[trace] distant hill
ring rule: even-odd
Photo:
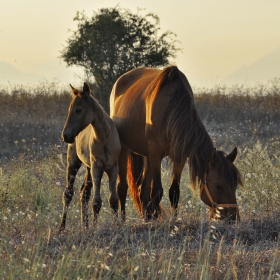
[[[10,82],[14,84],[20,83],[18,84],[30,82],[29,83],[37,82],[44,79],[44,77],[36,74],[30,73],[24,73],[7,63],[2,61],[0,61],[0,83],[5,83]]]
[[[243,66],[235,71],[222,81],[223,83],[228,84],[243,84],[245,83],[249,85],[259,83],[266,83],[270,79],[276,78],[280,78],[280,47],[271,53],[265,56],[248,66]]]
[[[37,74],[31,73],[25,73],[19,70],[6,62],[0,61],[0,84],[6,84],[9,82],[12,84],[36,84],[44,80],[53,81],[51,80],[56,79],[61,82],[66,84],[78,82],[83,79],[84,75],[83,74],[83,70],[79,68],[75,67],[71,67],[67,68],[59,63],[59,61],[55,59],[48,61],[44,63],[39,63],[33,64],[32,71]]]

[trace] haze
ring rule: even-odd
[[[226,83],[247,83],[252,84],[265,82],[270,79],[280,76],[280,1],[274,0],[261,1],[251,0],[242,1],[238,0],[183,0],[163,1],[157,0],[127,1],[116,1],[110,0],[98,1],[50,0],[46,1],[40,0],[0,0],[0,83],[33,83],[39,80],[57,78],[63,83],[73,83],[78,77],[82,78],[82,69],[68,68],[58,58],[65,42],[71,34],[68,30],[76,30],[77,24],[73,19],[77,11],[84,11],[89,16],[100,8],[119,6],[123,8],[127,8],[136,14],[137,8],[146,9],[140,14],[153,13],[160,17],[161,32],[170,30],[177,34],[177,38],[181,43],[182,52],[171,62],[178,66],[180,70],[184,72],[191,84],[197,86],[209,86]]]

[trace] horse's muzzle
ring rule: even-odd
[[[72,134],[67,133],[63,132],[61,135],[62,140],[67,143],[70,144],[74,142],[75,138],[76,137]]]
[[[235,221],[239,222],[240,220],[239,209],[237,208],[230,208],[232,207],[226,208],[219,207],[214,211],[210,211],[212,212],[211,214],[212,218],[216,219],[217,220],[224,220],[230,222],[228,223],[237,222]]]

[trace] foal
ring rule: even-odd
[[[109,187],[110,195],[109,200],[110,206],[117,215],[118,207],[118,198],[116,189],[116,185],[118,173],[118,158],[121,148],[119,136],[114,123],[106,113],[96,99],[91,96],[89,86],[84,82],[83,91],[79,91],[71,86],[73,95],[73,98],[68,111],[68,116],[61,135],[63,140],[68,143],[67,158],[67,184],[63,196],[63,213],[60,230],[65,229],[65,225],[67,212],[74,193],[74,183],[77,172],[83,163],[87,168],[86,176],[83,184],[80,190],[81,212],[81,217],[84,228],[88,228],[88,203],[90,198],[92,187],[93,189],[93,203],[94,221],[96,221],[99,212],[101,208],[102,202],[100,195],[100,186],[103,173],[106,172],[109,178]]]

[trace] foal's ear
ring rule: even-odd
[[[86,96],[90,94],[90,89],[87,83],[84,82],[83,91],[83,95]]]
[[[217,163],[218,158],[218,154],[217,153],[216,148],[214,148],[211,154],[211,156],[210,161],[213,166]]]
[[[80,92],[76,89],[70,84],[71,90],[72,88],[72,92],[76,97],[79,93]]]
[[[236,160],[237,152],[237,148],[235,147],[232,152],[228,155],[227,156],[228,159],[232,162],[234,162],[235,158]]]

